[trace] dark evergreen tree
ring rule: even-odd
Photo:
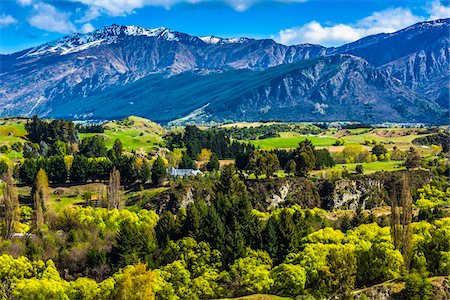
[[[207,164],[207,170],[211,172],[211,171],[215,170],[219,170],[220,166],[220,163],[218,158],[216,154],[214,153],[213,153],[210,159],[210,160]]]
[[[99,135],[94,135],[94,136],[83,138],[79,146],[79,150],[81,155],[91,158],[96,157],[106,157],[107,155],[107,149],[105,145],[105,142],[103,137]]]
[[[196,163],[192,158],[191,160],[190,156],[186,154],[188,153],[183,153],[183,155],[180,163],[179,164],[179,168],[182,169],[197,169],[196,164]]]
[[[298,147],[294,151],[294,160],[296,164],[296,170],[295,175],[300,176],[306,176],[314,168],[315,164],[314,146],[310,140],[307,139],[301,142],[300,142]]]
[[[162,158],[161,157],[157,157],[157,158],[153,164],[151,172],[152,183],[156,185],[159,185],[163,183],[167,174],[167,172],[165,164]]]

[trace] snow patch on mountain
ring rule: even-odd
[[[65,55],[85,50],[94,47],[116,43],[121,36],[144,36],[164,39],[167,41],[179,41],[179,39],[176,32],[163,27],[150,29],[134,26],[125,26],[113,25],[85,34],[76,33],[31,49],[29,51],[19,58],[34,57],[57,53],[61,55]]]

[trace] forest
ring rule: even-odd
[[[0,217],[0,298],[5,299],[224,299],[248,296],[252,299],[347,299],[379,299],[382,294],[388,299],[446,299],[450,297],[448,276],[450,271],[450,217],[449,148],[444,146],[448,133],[439,128],[398,144],[366,139],[360,143],[349,143],[354,135],[346,135],[332,148],[319,147],[306,135],[328,130],[313,125],[269,124],[267,128],[240,129],[236,127],[202,128],[194,125],[157,131],[161,139],[148,150],[130,148],[118,138],[107,140],[118,127],[79,125],[67,120],[42,120],[36,117],[22,122],[24,135],[19,139],[11,139],[17,132],[8,127],[0,156]],[[304,136],[294,148],[261,148],[250,141],[276,136],[286,131]],[[171,167],[182,169],[201,169],[201,175],[172,178],[168,172]],[[366,169],[373,163],[394,163],[399,168],[368,173]],[[349,125],[341,130],[357,130],[366,136],[371,125]],[[149,137],[142,130],[134,139],[141,140]]]

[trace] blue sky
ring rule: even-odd
[[[345,1],[333,0],[64,0],[0,0],[0,53],[11,53],[43,43],[76,32],[88,32],[112,24],[134,25],[151,28],[164,27],[199,36],[213,35],[224,37],[237,37],[272,38],[283,44],[314,43],[329,46],[337,46],[371,34],[395,31],[420,21],[450,17],[450,7],[449,0],[407,0],[403,1],[371,0],[349,0]]]

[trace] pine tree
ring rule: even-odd
[[[277,229],[277,222],[275,216],[271,216],[268,221],[266,227],[264,231],[264,239],[265,243],[264,247],[276,264],[277,263],[281,262],[279,255],[279,243]]]
[[[123,151],[123,147],[121,141],[118,139],[117,138],[114,142],[113,148],[114,154],[117,159],[120,159],[122,156]]]
[[[219,170],[220,166],[220,163],[218,158],[216,154],[214,153],[213,153],[210,160],[207,165],[207,170],[211,172],[211,171],[215,170]]]
[[[37,173],[35,182],[32,191],[32,195],[34,203],[35,215],[34,221],[34,225],[37,230],[41,229],[44,222],[44,213],[46,209],[46,203],[49,198],[49,193],[48,178],[46,173],[42,168]]]
[[[17,189],[14,183],[14,180],[11,173],[7,172],[3,178],[4,183],[3,190],[3,201],[5,220],[6,225],[5,232],[5,238],[9,238],[14,232],[19,221],[19,205]]]
[[[162,158],[161,157],[157,157],[157,158],[153,164],[151,172],[151,176],[153,184],[158,185],[162,184],[167,174],[167,172],[165,164]]]
[[[120,173],[114,166],[114,168],[110,175],[109,183],[107,188],[108,208],[109,209],[122,209],[124,205],[121,191],[120,182]]]

